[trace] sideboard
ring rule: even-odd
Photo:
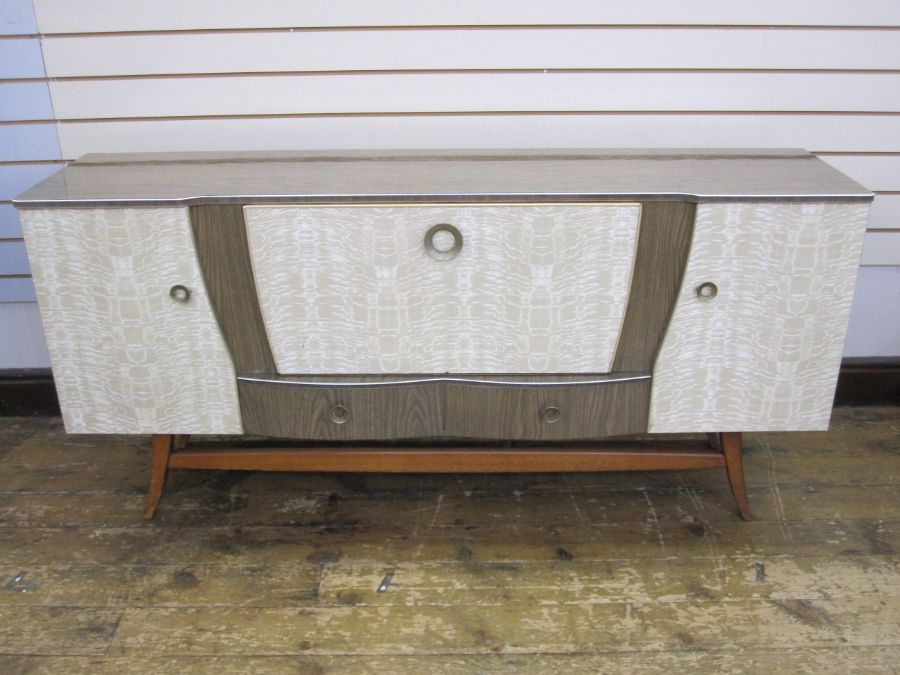
[[[827,429],[872,193],[803,150],[558,150],[272,152],[87,155],[15,199],[20,214],[65,427],[69,433],[153,434],[153,460],[146,516],[154,516],[169,468],[347,471],[580,471],[724,467],[742,517],[750,517],[741,461],[741,432]],[[698,447],[614,446],[584,442],[646,434],[707,433],[712,442]],[[265,436],[317,442],[273,448],[189,446],[193,434]]]

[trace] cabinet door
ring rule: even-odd
[[[22,210],[21,215],[56,386],[67,431],[71,433],[240,433],[242,429],[233,367],[211,307],[194,250],[187,210],[182,208],[119,209],[118,208]]]
[[[869,208],[868,204],[814,203],[735,203],[731,204],[702,204],[698,207],[691,249],[682,287],[654,368],[649,427],[651,432],[822,430],[828,426]]]
[[[260,307],[278,371],[283,374],[430,373],[602,373],[609,372],[627,303],[640,219],[639,204],[573,204],[505,205],[286,206],[245,208],[246,227]]]

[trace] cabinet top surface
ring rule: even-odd
[[[298,151],[111,154],[88,154],[28,190],[13,201],[19,207],[182,206],[211,203],[260,203],[376,201],[409,202],[585,201],[685,199],[692,201],[869,201],[873,193],[804,150],[676,149],[543,149],[539,150]]]

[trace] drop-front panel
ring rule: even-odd
[[[353,440],[448,436],[542,440],[597,438],[631,433],[827,429],[871,194],[805,153],[777,151],[497,153],[478,160],[477,154],[363,156],[339,155],[93,158],[77,163],[17,200],[67,431],[94,433],[265,434],[294,438]],[[479,175],[483,192],[465,182]],[[273,187],[268,193],[261,187],[269,171]],[[548,172],[544,190],[540,188],[541,165]]]
[[[279,374],[439,373],[609,373],[628,298],[640,219],[640,205],[510,205],[301,206],[247,207],[244,211],[252,265],[264,323]]]

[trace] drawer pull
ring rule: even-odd
[[[561,412],[559,408],[555,406],[547,406],[541,410],[540,417],[541,421],[547,424],[552,424],[558,422],[561,418]]]
[[[717,297],[718,289],[715,283],[709,282],[705,282],[696,287],[695,291],[697,296],[702,300],[709,300]]]
[[[191,292],[185,285],[175,285],[170,288],[169,294],[170,298],[176,302],[181,303],[186,303],[190,300]]]
[[[424,242],[425,249],[429,256],[436,260],[449,260],[455,258],[461,250],[463,243],[463,238],[461,232],[451,224],[440,223],[429,228],[425,235]],[[448,233],[452,239],[452,243],[448,242]]]
[[[347,422],[349,418],[349,411],[344,405],[336,404],[331,406],[329,413],[329,417],[332,422],[339,425]]]

